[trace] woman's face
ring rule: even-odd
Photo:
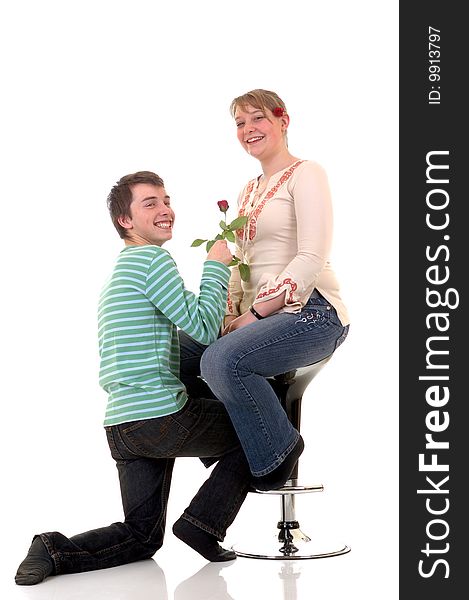
[[[275,117],[269,109],[264,110],[248,105],[246,106],[237,108],[235,114],[235,119],[237,130],[237,136],[243,148],[251,155],[260,160],[264,160],[286,148],[285,139],[285,134],[289,121],[288,114],[281,117]]]

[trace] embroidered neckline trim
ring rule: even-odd
[[[298,160],[284,171],[277,182],[265,195],[259,203],[259,197],[256,204],[252,207],[253,211],[248,215],[249,219],[244,228],[236,230],[236,234],[241,240],[245,241],[246,233],[248,233],[248,239],[251,240],[255,237],[257,229],[257,220],[267,201],[271,199],[278,190],[291,176],[297,167],[305,161],[303,160]],[[246,208],[249,202],[257,178],[250,181],[247,186],[246,193],[239,211],[239,216],[243,216],[247,213]]]

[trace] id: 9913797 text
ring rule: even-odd
[[[428,96],[428,103],[434,105],[434,104],[439,105],[441,98],[440,85],[436,84],[440,82],[440,58],[441,54],[440,47],[440,30],[433,27],[429,26],[428,31],[428,79],[432,84]]]

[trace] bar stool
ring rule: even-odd
[[[296,517],[295,502],[295,495],[324,491],[324,486],[320,484],[312,485],[298,485],[298,479],[298,461],[290,478],[282,488],[269,491],[251,490],[257,494],[280,495],[280,519],[277,524],[278,534],[274,535],[268,547],[256,552],[252,547],[253,539],[243,544],[235,544],[231,547],[239,557],[279,560],[296,560],[322,558],[336,556],[350,552],[351,548],[347,545],[332,546],[327,541],[324,548],[318,548],[312,539],[301,531],[299,522]],[[327,363],[331,359],[331,355],[324,359],[311,365],[275,376],[268,379],[290,420],[296,428],[300,431],[301,411],[301,403],[304,392],[312,380]],[[262,542],[262,546],[268,546]],[[251,548],[245,547],[251,544]]]

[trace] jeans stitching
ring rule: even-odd
[[[219,533],[213,528],[193,517],[186,511],[185,510],[182,516],[182,517],[197,527],[213,535],[218,539],[222,538],[221,537]]]
[[[348,334],[349,330],[349,325],[346,325],[343,329],[342,333],[341,334],[336,341],[335,350],[344,342]]]
[[[269,435],[268,437],[267,429],[261,416],[259,410],[253,397],[243,383],[239,375],[239,372],[236,365],[235,370],[236,378],[240,387],[243,391],[252,405],[256,413],[259,426],[262,431],[270,449],[273,451],[274,450]]]
[[[221,523],[217,523],[214,527],[210,526],[191,515],[185,510],[182,516],[191,523],[215,536],[219,541],[223,541],[225,537],[228,525],[223,524],[223,531],[218,528]],[[249,489],[249,486],[246,486],[246,489],[240,489],[236,495],[231,497],[231,502],[227,508],[225,517],[224,519],[225,523],[231,524],[239,510],[241,504]]]
[[[295,331],[290,331],[286,332],[279,336],[275,338],[270,338],[257,345],[252,347],[248,350],[239,356],[235,365],[236,369],[240,360],[251,354],[256,351],[273,345],[295,337],[301,335],[310,331],[311,327],[304,328],[304,327]],[[327,319],[324,324],[328,329],[331,326],[337,326],[334,322]]]
[[[166,458],[167,452],[161,454],[155,454],[155,451],[149,452],[145,446],[145,441],[140,441],[135,438],[135,432],[132,428],[130,431],[126,430],[125,434],[118,429],[121,441],[127,450],[134,456],[156,459],[157,458]],[[175,425],[179,428],[184,429],[184,435],[179,434],[174,444],[171,449],[170,454],[175,456],[186,441],[190,434],[190,432],[173,418],[172,415],[168,415],[158,418],[166,419],[166,426],[161,428],[159,430],[162,435],[161,437],[167,438],[166,431]],[[147,419],[147,423],[151,422]],[[175,439],[173,435],[171,439]]]
[[[166,510],[170,489],[173,467],[174,463],[174,459],[166,459],[166,463],[161,490],[160,502],[161,506],[161,512],[145,543],[151,543],[154,538],[157,537],[157,529],[165,523],[166,515]],[[162,545],[163,541],[161,538],[160,542],[155,543]],[[163,535],[164,537],[164,530]]]
[[[33,536],[33,541],[38,537],[40,537],[53,561],[55,570],[55,574],[58,575],[61,573],[60,562],[60,553],[55,551],[54,547],[51,543],[47,535],[48,534],[42,534]]]
[[[117,426],[115,430],[115,434],[118,438],[120,442],[129,453],[136,457],[142,456],[143,455],[139,453],[141,452],[136,452],[135,449],[131,448],[128,443],[132,441],[130,440],[125,441],[128,436],[127,434],[120,430],[119,426]],[[123,457],[123,460],[129,460],[127,459]]]
[[[132,544],[139,543],[135,538],[131,537],[121,542],[112,546],[109,546],[100,550],[93,552],[92,558],[101,556],[105,556],[110,553],[113,553],[117,550],[123,549],[127,546],[131,546]],[[65,551],[61,551],[57,553],[60,556],[65,558],[70,557],[82,556],[85,557],[90,555],[90,553],[82,550],[82,551],[73,552]]]
[[[319,322],[326,322],[326,315],[322,311],[314,310],[310,312],[308,311],[302,311],[306,314],[302,318],[295,321],[295,325],[299,323],[307,323],[309,320],[311,324],[315,324]],[[299,313],[302,314],[304,313]]]

